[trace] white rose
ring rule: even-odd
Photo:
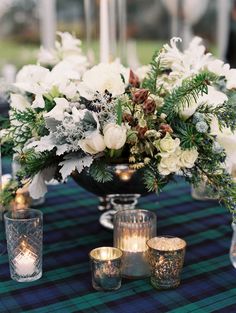
[[[194,164],[198,157],[198,151],[195,149],[187,149],[189,150],[185,150],[181,151],[180,157],[179,158],[180,162],[180,166],[183,167],[187,168],[191,168],[195,165]]]
[[[179,146],[180,145],[180,141],[179,138],[173,139],[169,133],[167,133],[164,138],[160,140],[158,145],[162,156],[168,156],[170,154],[174,153]]]
[[[79,144],[82,150],[85,152],[93,155],[103,151],[106,147],[104,141],[104,137],[100,134],[98,132],[94,132],[93,134],[86,138],[79,141]]]
[[[114,149],[117,150],[123,147],[126,141],[126,131],[127,133],[126,127],[122,125],[122,126],[112,123],[110,123],[106,125],[103,130],[104,136],[105,145],[110,149]]]
[[[179,160],[178,155],[174,154],[172,154],[166,157],[162,157],[162,158],[158,166],[158,170],[160,174],[165,176],[170,174],[171,173],[178,172],[180,169]]]

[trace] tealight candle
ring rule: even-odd
[[[120,288],[121,284],[121,258],[122,254],[121,250],[111,247],[101,247],[92,250],[89,254],[90,258],[92,277],[92,284],[95,290],[116,290]]]
[[[148,248],[149,260],[151,271],[151,283],[155,288],[160,289],[168,289],[177,287],[180,283],[180,276],[182,269],[184,261],[186,242],[178,237],[164,236],[154,237],[147,241]]]
[[[34,273],[36,268],[35,263],[37,258],[36,257],[30,250],[26,249],[25,252],[22,252],[17,255],[13,261],[13,262],[15,265],[15,269],[16,273],[20,276],[30,276]]]
[[[144,210],[123,210],[116,213],[114,219],[114,246],[122,250],[123,254],[122,261],[122,276],[128,278],[141,278],[145,277],[150,276],[150,270],[147,255],[148,248],[146,244],[147,240],[154,236],[156,233],[156,218],[155,213]]]
[[[43,227],[42,214],[39,210],[28,209],[26,210],[19,210],[9,211],[4,214],[5,225],[9,262],[11,278],[19,282],[30,282],[39,279],[42,275],[42,249]]]

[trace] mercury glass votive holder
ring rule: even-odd
[[[180,283],[180,277],[184,261],[185,254],[186,242],[178,237],[164,236],[154,237],[147,241],[148,249],[148,254],[149,262],[151,270],[151,283],[153,287],[160,290],[165,289],[170,289],[178,287]]]
[[[91,251],[89,255],[90,259],[92,279],[92,285],[94,289],[106,291],[119,289],[121,286],[121,263],[122,251],[116,248],[110,247],[99,247]]]
[[[148,254],[147,256],[148,247],[146,243],[148,239],[149,239],[156,235],[156,217],[155,213],[146,210],[137,209],[133,210],[126,210],[118,211],[114,216],[114,246],[122,250],[123,254],[122,259],[122,276],[127,278],[134,279],[139,279],[144,278],[150,276],[150,267],[148,261]]]
[[[26,209],[24,210],[19,210],[9,211],[4,214],[5,227],[10,271],[11,278],[16,281],[21,282],[30,282],[39,279],[42,275],[42,250],[43,228],[43,220],[41,211],[32,209]]]

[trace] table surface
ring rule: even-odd
[[[92,289],[88,254],[91,249],[101,246],[111,246],[113,241],[112,231],[107,230],[100,225],[98,220],[101,212],[97,210],[98,200],[95,196],[87,192],[71,181],[64,185],[50,186],[45,203],[41,208],[44,213],[44,246],[43,277],[37,281],[30,283],[18,283],[10,279],[7,254],[0,257],[0,313],[15,313],[22,312],[43,313],[58,312],[62,313],[79,312],[92,313],[96,312],[103,313],[119,312],[126,313],[151,313],[166,312],[179,313],[192,312],[196,313],[217,312],[236,312],[236,271],[231,264],[229,258],[229,250],[232,233],[231,226],[231,217],[224,208],[219,206],[216,201],[196,201],[191,198],[190,188],[182,179],[175,184],[169,184],[158,197],[154,194],[141,198],[138,207],[155,211],[157,216],[158,235],[168,234],[184,238],[187,242],[187,249],[181,284],[177,289],[166,291],[157,291],[149,284],[149,279],[139,280],[123,280],[120,290],[109,292],[99,292]],[[2,230],[0,239],[4,239]]]

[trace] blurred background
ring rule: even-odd
[[[122,62],[133,68],[149,63],[153,52],[158,49],[173,36],[179,36],[183,38],[183,46],[186,47],[192,36],[197,35],[203,38],[207,49],[219,57],[232,63],[228,49],[231,40],[231,54],[235,54],[234,49],[234,31],[236,34],[234,1],[226,0],[145,0],[109,0],[109,30],[111,59],[120,58]],[[102,0],[0,0],[0,75],[3,80],[10,83],[14,80],[15,72],[25,64],[35,63],[40,45],[50,48],[54,46],[55,30],[72,32],[83,41],[83,49],[93,63],[99,61],[99,45],[100,31],[99,22],[101,14],[100,8]]]

